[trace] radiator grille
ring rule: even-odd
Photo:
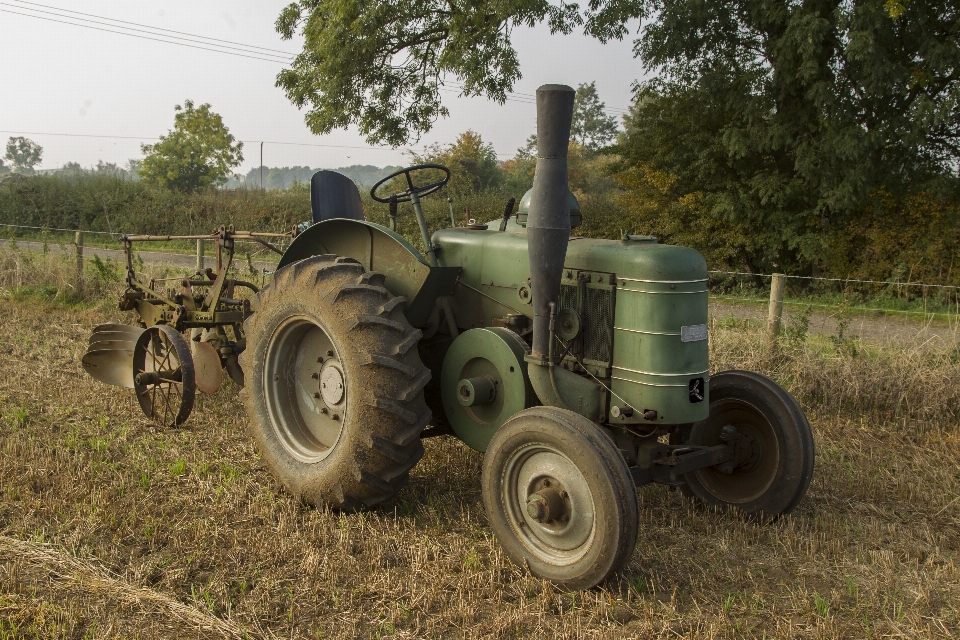
[[[611,289],[586,288],[586,292],[583,317],[585,318],[583,349],[583,355],[585,359],[607,364],[611,362],[612,352],[613,296]]]
[[[560,288],[559,309],[571,309],[577,312],[582,324],[581,334],[574,341],[568,353],[567,360],[577,359],[602,367],[609,367],[612,362],[613,321],[614,305],[614,287],[596,283],[590,284],[578,282],[576,275],[565,279]],[[584,271],[580,277],[588,276]]]
[[[572,309],[582,315],[580,306],[578,302],[578,287],[574,284],[562,284],[560,289],[559,308],[562,309]]]

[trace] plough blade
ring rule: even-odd
[[[97,326],[94,328],[89,341],[92,342],[101,340],[101,335],[109,333],[118,333],[127,336],[125,339],[135,341],[145,329],[137,326],[128,325],[117,323],[106,323]],[[121,339],[119,336],[111,339]]]
[[[88,351],[83,357],[82,362],[84,369],[90,376],[99,381],[110,385],[127,388],[133,388],[133,348],[129,349],[99,349]]]
[[[82,359],[83,368],[93,378],[103,383],[126,388],[133,388],[133,352],[137,340],[144,329],[139,327],[114,323],[107,323],[96,326],[90,336],[88,349]]]

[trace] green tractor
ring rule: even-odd
[[[245,380],[245,403],[252,432],[267,465],[290,491],[311,503],[347,510],[372,507],[398,493],[423,452],[422,437],[451,433],[484,455],[481,498],[491,527],[509,558],[534,574],[573,589],[590,588],[610,577],[630,560],[638,534],[638,486],[656,482],[678,487],[714,508],[734,508],[763,520],[794,510],[808,488],[815,464],[811,428],[799,404],[775,382],[754,372],[730,371],[709,376],[707,337],[708,275],[704,259],[696,250],[660,244],[653,237],[625,236],[619,241],[570,236],[581,215],[567,184],[567,151],[575,92],[565,85],[545,85],[537,91],[538,158],[534,184],[514,216],[512,201],[501,219],[429,232],[419,200],[443,187],[451,174],[438,164],[404,168],[373,187],[372,198],[389,205],[393,228],[399,202],[411,202],[422,234],[426,256],[391,228],[364,221],[357,188],[339,173],[323,172],[314,177],[312,197],[314,224],[298,235],[284,254],[272,281],[259,292],[255,311],[244,324],[246,347],[240,358]],[[399,193],[382,192],[400,182]]]

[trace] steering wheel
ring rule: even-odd
[[[396,202],[409,202],[412,198],[412,194],[422,197],[436,192],[448,182],[451,176],[451,172],[447,167],[437,164],[420,164],[401,169],[383,178],[372,187],[370,194],[375,201],[382,203],[389,203],[394,196],[396,196]],[[405,175],[409,189],[386,197],[378,197],[376,193],[377,189],[398,175]],[[441,180],[421,186],[415,186],[410,173],[426,169],[435,169],[442,170],[446,175]]]

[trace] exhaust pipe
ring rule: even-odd
[[[554,365],[550,360],[552,327],[550,325],[558,302],[561,278],[571,229],[570,222],[567,155],[574,103],[575,91],[567,85],[543,85],[536,91],[537,117],[537,161],[527,223],[528,254],[531,277],[532,304],[534,312],[532,352],[527,359],[532,365]]]

